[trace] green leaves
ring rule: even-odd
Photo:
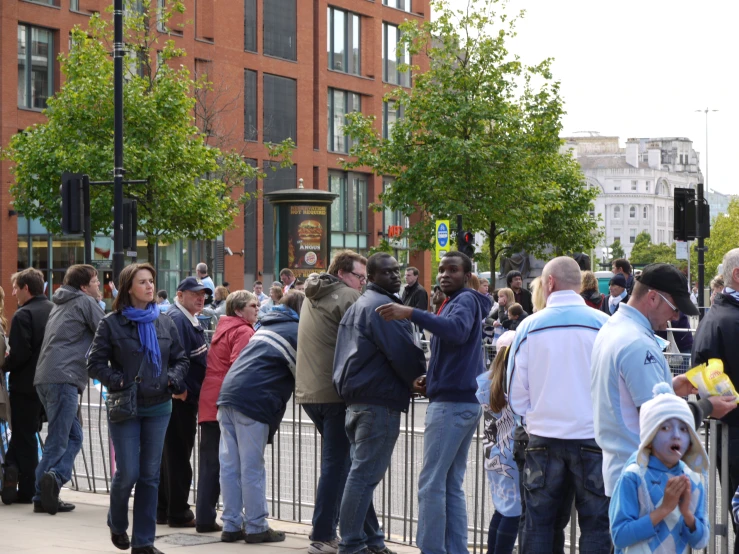
[[[158,67],[151,66],[157,55],[157,34],[151,27],[148,0],[142,13],[127,10],[126,45],[135,55],[124,85],[124,160],[127,180],[148,179],[148,184],[126,185],[125,195],[138,200],[139,228],[150,243],[180,239],[212,239],[234,226],[240,205],[248,200],[243,190],[245,180],[263,176],[258,168],[251,168],[237,152],[224,152],[210,145],[195,124],[193,113],[196,88],[210,86],[206,79],[193,80],[184,65],[165,63],[185,54],[169,40],[164,46]],[[72,33],[70,53],[59,57],[62,72],[66,79],[61,89],[48,103],[46,124],[33,126],[14,136],[1,155],[14,162],[15,181],[11,186],[16,209],[29,218],[39,218],[52,233],[60,233],[60,178],[63,171],[88,173],[92,180],[110,180],[113,166],[113,63],[110,56],[112,33],[111,24],[96,15],[91,16],[88,29],[75,28]],[[108,232],[112,225],[112,186],[94,186],[91,192],[93,233]],[[289,166],[294,143],[286,142],[268,147],[270,155]],[[170,9],[182,13],[185,7],[178,0]]]
[[[722,261],[725,254],[732,249],[739,247],[739,200],[734,199],[730,202],[728,212],[722,215],[718,215],[714,221],[711,228],[711,236],[705,242],[708,249],[705,255],[705,270],[706,282],[716,275],[718,266]]]
[[[597,241],[597,221],[588,214],[596,193],[585,188],[578,164],[567,154],[560,154],[560,134],[563,109],[558,83],[552,80],[549,60],[528,67],[506,50],[506,41],[515,34],[516,18],[495,10],[505,2],[494,0],[471,0],[468,11],[453,11],[443,2],[436,0],[431,5],[438,19],[420,24],[407,22],[401,26],[403,47],[413,55],[428,54],[430,69],[424,73],[414,67],[414,89],[395,88],[384,97],[401,105],[405,116],[394,124],[389,139],[383,139],[376,118],[358,113],[349,115],[343,132],[352,138],[354,144],[345,168],[369,167],[378,175],[394,176],[394,185],[379,198],[385,207],[407,213],[421,212],[419,220],[406,232],[414,249],[431,249],[434,219],[464,216],[464,228],[488,233],[492,262],[500,255],[495,239],[536,254],[553,245],[557,251],[588,250]]]

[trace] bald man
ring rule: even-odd
[[[542,274],[542,285],[546,299],[546,308],[527,318],[519,326],[511,348],[507,374],[510,407],[522,418],[530,437],[525,456],[526,469],[522,476],[526,513],[522,550],[523,554],[554,552],[561,532],[557,514],[569,509],[571,498],[570,490],[574,489],[581,533],[581,545],[588,545],[587,552],[608,554],[611,546],[608,513],[609,502],[604,490],[602,474],[602,453],[595,440],[590,384],[591,380],[591,354],[597,333],[609,318],[603,313],[589,308],[579,294],[581,278],[579,265],[572,258],[558,257],[546,264]]]

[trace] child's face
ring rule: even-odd
[[[509,311],[508,316],[508,318],[512,321],[516,321],[520,318],[519,317],[518,315],[511,315]]]
[[[676,418],[670,418],[661,424],[655,436],[651,445],[652,454],[663,463],[666,467],[671,468],[675,466],[687,451],[691,443],[688,425],[682,421]]]

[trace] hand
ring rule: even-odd
[[[424,375],[419,377],[414,381],[412,389],[413,392],[422,396],[426,396],[426,376]]]
[[[712,410],[710,414],[705,414],[717,419],[719,419],[723,417],[731,411],[737,408],[736,398],[732,396],[712,396],[707,399],[712,405]]]
[[[690,495],[689,484],[689,478],[686,476],[673,476],[668,479],[664,495],[663,501],[661,506],[667,511],[672,512],[677,506],[683,496],[684,497],[686,486],[688,490],[688,495]]]
[[[493,323],[493,327],[496,328],[501,326],[501,323],[497,320],[496,319]]]
[[[689,395],[698,393],[698,391],[683,373],[673,378],[673,382],[672,382],[674,393],[678,396],[684,397]]]
[[[187,397],[188,392],[186,389],[183,393],[179,394],[172,394],[172,398],[175,399],[185,401]]]
[[[410,319],[413,312],[413,308],[396,303],[389,303],[376,308],[376,312],[386,321]]]
[[[679,499],[679,507],[680,511],[684,518],[688,518],[688,515],[693,515],[690,509],[690,505],[692,493],[691,488],[691,484],[688,476],[684,475],[679,478],[685,480],[685,489],[683,493]]]

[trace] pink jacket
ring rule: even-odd
[[[198,410],[198,423],[217,421],[217,402],[223,381],[229,369],[255,332],[251,324],[239,317],[223,315],[219,320],[216,331],[211,343],[207,358],[207,368],[200,394]]]

